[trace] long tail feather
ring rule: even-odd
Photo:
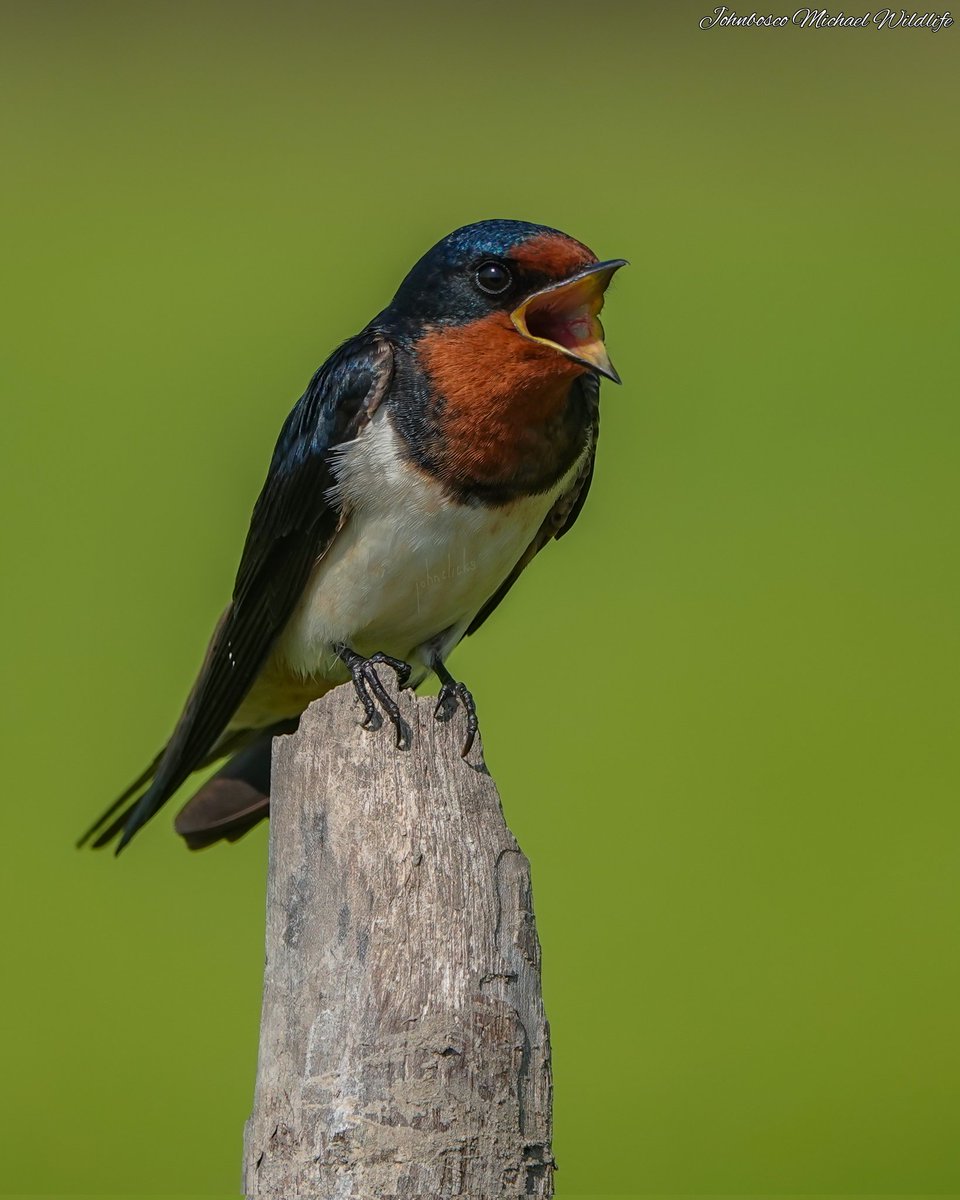
[[[136,780],[127,787],[121,795],[108,806],[76,842],[76,848],[82,848],[97,833],[113,814],[144,788],[154,776],[165,751],[161,750]],[[124,813],[124,819],[132,807],[131,805]],[[99,838],[94,845],[101,844]]]
[[[168,747],[164,748],[137,779],[104,811],[78,841],[77,846],[82,847],[89,843],[93,849],[102,849],[123,833],[117,852],[128,842],[130,838],[179,786],[179,780],[172,783],[164,776],[163,763]],[[199,770],[248,743],[255,734],[247,729],[224,736],[195,768]]]
[[[239,751],[195,793],[177,816],[174,827],[191,849],[200,849],[219,840],[235,841],[268,815],[272,741],[275,736],[293,732],[299,723],[298,718],[282,722],[265,730],[241,730],[223,738],[197,769],[210,765],[233,751]],[[175,790],[158,770],[163,758],[162,751],[138,778],[105,810],[77,842],[79,848],[89,843],[95,849],[105,847],[119,837],[117,853]]]

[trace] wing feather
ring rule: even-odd
[[[248,692],[290,616],[315,565],[335,537],[342,515],[334,497],[330,451],[356,436],[384,396],[392,375],[393,357],[390,345],[375,333],[365,332],[342,346],[317,373],[283,425],[260,497],[256,502],[236,578],[232,600],[218,624],[199,675],[172,736],[158,762],[152,783],[127,810],[117,851],[151,818],[192,772],[210,758],[231,719]],[[115,819],[106,834],[120,832],[120,821]],[[94,845],[112,839],[103,834]],[[104,820],[115,812],[116,805],[104,814]]]

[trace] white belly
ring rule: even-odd
[[[337,469],[339,500],[349,512],[345,525],[317,567],[277,649],[298,675],[340,675],[332,647],[342,642],[366,656],[380,649],[415,665],[414,682],[426,672],[428,644],[443,633],[441,656],[459,641],[474,615],[511,571],[532,540],[558,495],[566,489],[577,468],[547,494],[517,500],[499,508],[459,504],[449,499],[437,483],[405,461],[386,412],[382,409],[368,428],[344,451]]]

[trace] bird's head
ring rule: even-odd
[[[428,340],[431,351],[455,355],[460,347],[509,371],[512,364],[525,374],[535,371],[542,376],[573,376],[589,371],[620,381],[606,350],[599,315],[607,286],[625,259],[600,261],[588,247],[554,228],[514,220],[487,220],[458,229],[436,244],[409,272],[384,316],[395,324],[405,325]]]

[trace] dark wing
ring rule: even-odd
[[[591,430],[589,451],[580,471],[567,491],[560,496],[547,515],[536,535],[508,576],[477,613],[467,630],[467,635],[475,633],[502,601],[527,566],[548,542],[562,537],[574,524],[585,502],[593,475],[597,440],[599,432],[599,381],[595,375],[584,375],[579,382],[590,416]]]
[[[233,599],[218,624],[200,673],[173,734],[157,764],[152,783],[93,843],[102,846],[122,830],[118,853],[195,769],[219,755],[221,735],[252,685],[302,593],[312,569],[335,536],[342,514],[328,499],[333,483],[329,450],[355,437],[382,399],[392,377],[393,357],[390,345],[369,331],[344,344],[319,370],[283,426],[264,485],[253,512],[234,587]],[[84,837],[90,837],[116,810],[116,802]]]

